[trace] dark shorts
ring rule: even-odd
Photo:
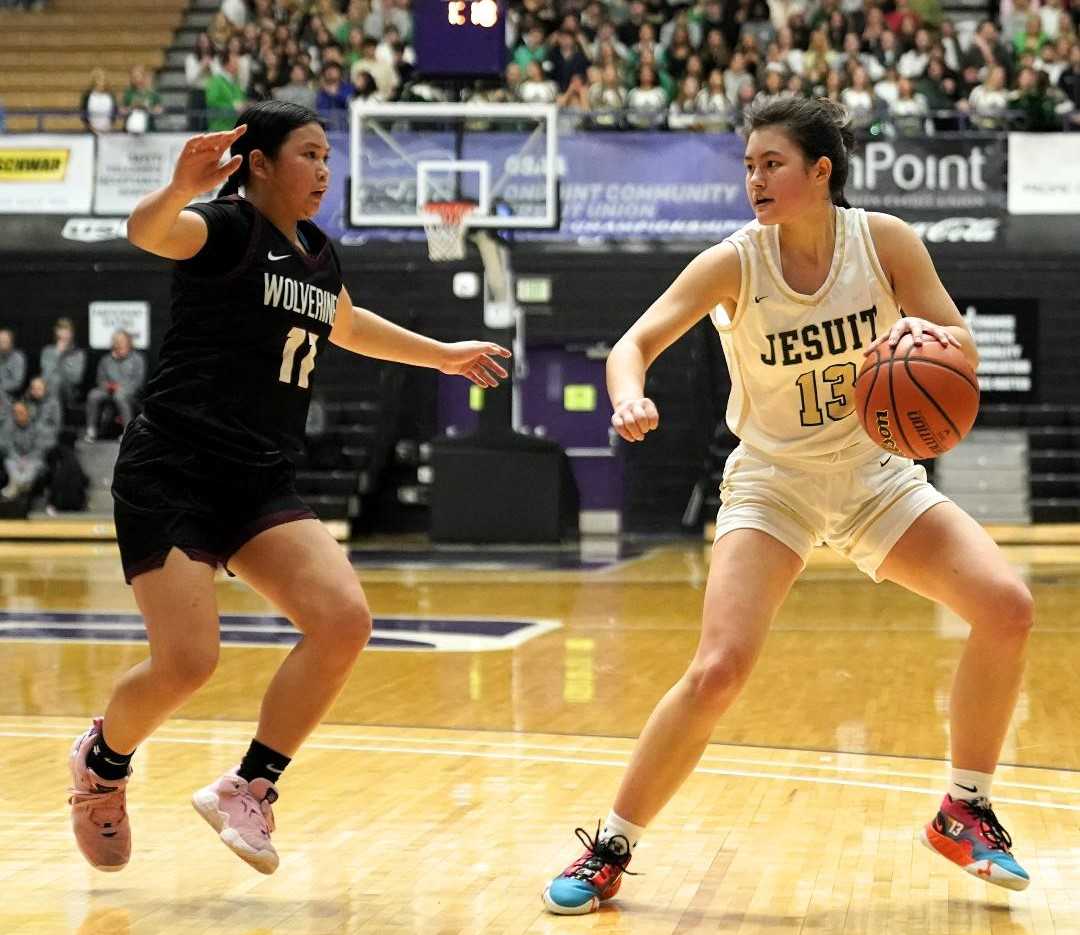
[[[293,466],[287,459],[268,467],[252,467],[192,450],[167,437],[140,416],[129,425],[122,439],[112,486],[116,531],[125,577],[128,584],[139,574],[162,567],[170,550],[175,546],[193,560],[227,568],[227,562],[236,551],[257,534],[278,525],[316,516],[295,492]]]

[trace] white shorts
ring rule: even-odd
[[[771,461],[762,453],[740,444],[727,459],[720,490],[722,504],[718,513],[714,542],[735,529],[755,529],[769,534],[795,552],[805,564],[814,546],[826,543],[878,583],[877,571],[895,544],[922,512],[949,499],[927,482],[925,469],[911,461],[882,451],[866,461],[830,471],[812,471]]]

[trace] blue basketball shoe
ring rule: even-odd
[[[595,911],[601,902],[614,896],[619,890],[623,874],[633,875],[626,868],[632,856],[629,842],[624,835],[615,835],[604,840],[600,839],[599,821],[595,838],[591,838],[583,828],[576,828],[575,834],[585,847],[585,852],[549,884],[542,895],[543,903],[550,912],[562,915],[586,914]]]

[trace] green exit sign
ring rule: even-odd
[[[542,304],[549,303],[551,299],[551,279],[547,277],[521,277],[516,280],[516,291],[517,301],[521,303]]]
[[[594,412],[597,407],[597,392],[596,387],[590,384],[582,384],[578,385],[564,385],[564,410],[571,412]]]

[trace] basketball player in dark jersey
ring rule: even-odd
[[[339,693],[371,631],[371,613],[347,556],[297,495],[288,451],[302,441],[312,384],[327,341],[365,356],[440,369],[489,388],[508,374],[493,358],[510,356],[504,348],[485,342],[440,343],[401,328],[351,303],[333,246],[312,220],[327,189],[329,145],[317,115],[303,107],[273,100],[248,107],[232,131],[195,136],[181,150],[170,185],[143,198],[128,221],[129,240],[148,251],[175,261],[171,323],[146,392],[145,410],[124,433],[114,477],[115,519],[125,578],[132,586],[147,629],[151,656],[121,677],[104,712],[75,743],[70,757],[72,820],[78,847],[98,870],[119,870],[128,862],[131,844],[125,797],[133,750],[212,675],[218,658],[219,636],[214,584],[216,566],[222,565],[276,605],[303,634],[263,696],[258,729],[242,762],[193,796],[194,807],[237,855],[263,873],[273,873],[279,860],[270,840],[277,779]],[[193,197],[226,181],[217,201],[188,206]]]

